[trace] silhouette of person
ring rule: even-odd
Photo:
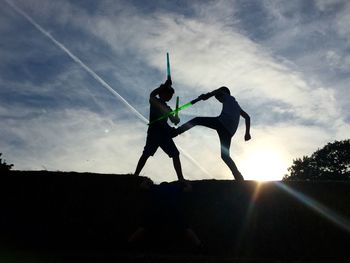
[[[247,141],[251,139],[250,130],[250,116],[246,112],[242,110],[235,98],[230,94],[230,90],[226,87],[223,86],[209,93],[200,95],[197,100],[206,100],[213,96],[221,103],[223,104],[222,110],[220,115],[216,117],[196,117],[181,126],[176,130],[175,135],[176,136],[188,130],[197,125],[204,126],[216,130],[220,139],[221,151],[221,157],[226,164],[230,169],[235,179],[236,180],[243,181],[244,179],[230,155],[230,148],[231,140],[235,133],[238,127],[240,116],[242,116],[245,120],[246,129],[245,136],[245,140]]]
[[[172,111],[172,109],[165,103],[173,97],[174,91],[171,85],[172,84],[171,79],[167,79],[167,81],[151,92],[149,101],[150,103],[149,127],[147,133],[146,145],[145,146],[142,154],[139,160],[134,174],[138,176],[139,175],[147,160],[151,156],[153,156],[159,147],[171,158],[173,159],[173,164],[179,181],[184,181],[179,154],[179,152],[172,138],[174,130],[167,122],[169,118],[172,123],[177,124],[181,121],[177,116],[171,115],[164,119],[158,120],[161,117]]]

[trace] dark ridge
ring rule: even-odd
[[[231,262],[271,262],[323,260],[349,260],[348,248],[350,243],[350,182],[272,182],[260,184],[253,181],[240,182],[219,180],[192,181],[192,191],[186,192],[174,190],[183,188],[176,182],[163,184],[147,189],[140,187],[146,178],[126,174],[120,175],[65,172],[31,171],[11,171],[0,176],[0,261],[20,255],[33,255],[65,261],[69,258],[89,262]],[[183,219],[187,226],[194,230],[204,245],[200,250],[187,241],[183,232]],[[143,241],[130,245],[127,241],[130,236],[140,226],[146,226],[148,231]]]

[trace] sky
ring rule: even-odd
[[[245,127],[243,118],[232,142],[230,154],[247,180],[279,180],[286,174],[294,159],[311,154],[326,143],[349,138],[350,120],[348,84],[350,77],[350,0],[283,0],[249,1],[243,0],[221,1],[178,1],[44,0],[0,0],[0,151],[7,162],[14,164],[14,169],[89,172],[118,174],[133,173],[145,145],[149,107],[149,93],[166,80],[166,52],[170,53],[173,87],[182,104],[221,86],[227,86],[240,105],[251,117],[251,141],[244,142]],[[185,178],[190,180],[211,179],[233,179],[232,174],[220,158],[219,141],[215,131],[202,127],[196,127],[173,140],[181,150],[180,157]],[[171,160],[160,148],[153,158],[149,159],[140,175],[149,177],[156,182],[177,180]],[[222,105],[213,98],[180,111],[181,124],[196,116],[218,116]],[[168,104],[175,107],[175,96]]]

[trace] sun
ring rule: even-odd
[[[287,172],[288,162],[281,150],[268,146],[263,147],[255,147],[249,150],[245,155],[240,165],[242,173],[244,174],[245,178],[249,180],[266,181],[281,180],[286,172]]]

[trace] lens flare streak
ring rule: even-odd
[[[299,201],[305,205],[318,213],[325,218],[329,220],[339,227],[350,233],[350,220],[340,215],[333,211],[329,208],[325,206],[313,199],[300,192],[297,191],[289,187],[285,184],[280,182],[275,182],[276,186],[295,198]]]

